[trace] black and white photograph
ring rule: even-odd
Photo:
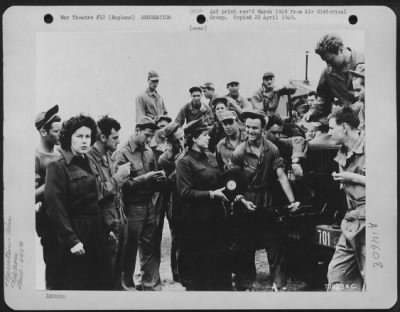
[[[89,309],[254,308],[346,308],[391,307],[397,294],[396,160],[395,15],[386,7],[214,7],[61,7],[11,8],[4,19],[5,91],[4,153],[5,165],[5,297],[12,307],[27,307],[14,296],[23,291],[40,309],[81,308]],[[23,163],[12,173],[6,165]],[[389,22],[380,29],[374,26],[384,19]],[[19,40],[11,41],[18,32],[25,33]],[[25,23],[14,25],[22,14]],[[372,11],[377,19],[371,22]]]

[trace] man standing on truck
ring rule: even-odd
[[[354,94],[354,89],[352,83],[352,70],[355,70],[358,64],[365,63],[363,54],[345,46],[341,38],[333,34],[327,34],[318,42],[315,51],[328,66],[323,71],[320,78],[317,89],[318,101],[307,113],[305,117],[305,121],[317,121],[321,118],[328,116],[331,112],[333,103],[337,102],[339,106],[347,106],[352,104],[358,100],[358,96]]]
[[[348,210],[341,224],[342,233],[336,246],[336,249],[328,269],[328,290],[333,291],[359,291],[365,288],[365,199],[366,195],[365,188],[366,183],[365,170],[365,134],[358,129],[359,121],[354,111],[349,107],[344,107],[330,116],[329,121],[329,132],[334,142],[341,145],[335,160],[339,165],[339,173],[334,172],[332,175],[335,181],[339,181],[346,195]]]

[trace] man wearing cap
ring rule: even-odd
[[[185,122],[188,123],[191,121],[198,119],[202,119],[204,122],[210,126],[213,124],[214,120],[213,114],[211,108],[207,105],[201,102],[202,91],[201,87],[194,86],[189,89],[191,95],[192,101],[184,105],[178,113],[177,118],[176,116],[175,122],[182,126],[183,126]]]
[[[136,99],[136,122],[138,122],[143,116],[147,116],[153,119],[161,115],[167,115],[167,110],[165,106],[164,101],[157,91],[159,81],[159,77],[158,73],[154,71],[150,71],[148,74],[148,87],[145,92],[139,95]]]
[[[158,130],[155,131],[155,134],[151,141],[149,145],[152,149],[157,161],[158,161],[159,156],[165,151],[167,147],[167,143],[165,138],[164,135],[163,128],[164,128],[172,121],[171,117],[170,117],[166,115],[160,115],[162,116],[158,116],[155,120],[155,123],[158,129]]]
[[[48,214],[44,200],[44,193],[46,172],[48,164],[60,157],[60,152],[54,147],[59,144],[59,139],[61,127],[61,119],[57,114],[59,110],[58,104],[45,112],[38,114],[35,121],[35,126],[39,133],[40,137],[40,142],[35,152],[35,201],[37,209],[36,214],[36,228],[38,236],[41,238],[41,243],[43,247],[43,258],[46,266],[45,273],[46,289],[59,289],[60,275],[60,268],[58,264],[57,249],[57,242],[55,229],[52,228],[51,223],[48,218]]]
[[[353,93],[352,76],[350,70],[354,70],[358,64],[365,63],[365,59],[363,54],[348,47],[345,47],[341,38],[334,34],[327,34],[318,41],[315,51],[327,65],[321,75],[317,88],[318,102],[306,115],[306,120],[314,121],[327,116],[331,113],[333,104],[337,97],[338,106],[349,105],[357,101],[357,96]]]
[[[221,139],[217,145],[216,150],[216,157],[219,167],[224,171],[231,168],[232,164],[232,156],[234,151],[236,147],[246,139],[246,132],[243,130],[241,130],[237,121],[237,117],[236,112],[228,110],[222,113],[220,118],[222,123],[225,135],[225,138]]]
[[[211,105],[214,115],[214,123],[209,133],[210,138],[209,147],[209,151],[213,153],[216,151],[216,146],[221,139],[225,137],[225,134],[223,129],[222,122],[220,118],[222,113],[228,110],[228,102],[227,98],[223,97],[218,97],[213,100],[212,107]]]
[[[158,189],[159,185],[165,181],[165,174],[161,171],[156,171],[156,160],[153,151],[147,146],[154,135],[154,132],[157,128],[154,121],[146,116],[141,118],[136,125],[135,133],[130,138],[126,145],[117,151],[116,156],[117,167],[129,162],[131,166],[130,176],[122,187],[124,207],[128,222],[128,236],[123,263],[123,285],[124,289],[132,289],[135,287],[133,279],[137,253],[138,248],[140,248],[140,257],[142,276],[142,290],[160,290],[161,288],[158,268],[154,250],[154,244],[153,240],[156,227],[156,222],[155,209],[152,200],[154,194]]]
[[[200,87],[202,88],[204,97],[209,100],[208,104],[210,108],[212,108],[211,106],[214,99],[218,97],[218,96],[215,91],[215,87],[213,83],[211,82],[206,82]]]
[[[227,83],[228,95],[227,93],[226,97],[228,100],[228,109],[234,111],[240,116],[243,110],[246,110],[251,109],[251,105],[247,100],[247,99],[239,94],[239,90],[240,84],[238,81],[231,81]]]
[[[104,274],[106,277],[106,289],[111,290],[120,290],[122,286],[121,281],[123,247],[125,243],[127,232],[127,222],[126,217],[123,211],[122,203],[121,188],[130,175],[130,164],[127,163],[118,167],[118,170],[115,169],[115,164],[110,155],[116,150],[119,143],[119,131],[121,127],[118,121],[105,115],[97,123],[99,131],[97,140],[91,148],[87,155],[90,161],[91,168],[97,179],[99,203],[104,221],[107,237],[106,246],[106,266]]]
[[[270,72],[264,73],[262,78],[263,80],[262,85],[253,95],[251,99],[252,107],[258,110],[263,110],[268,116],[276,113],[276,112],[281,96],[285,95],[292,94],[296,91],[296,88],[290,86],[286,86],[282,88],[276,88],[275,83],[275,77],[274,73]]]
[[[184,144],[184,133],[180,125],[174,122],[169,124],[163,129],[164,135],[167,141],[167,149],[159,158],[158,165],[158,169],[165,171],[167,178],[167,186],[165,191],[160,193],[164,199],[164,204],[160,213],[156,239],[156,250],[158,257],[161,257],[161,242],[165,215],[167,217],[171,234],[171,246],[170,261],[173,280],[177,282],[179,281],[178,267],[178,245],[180,214],[177,196],[176,177],[175,168],[176,170],[176,163],[185,155]]]
[[[285,288],[286,280],[284,265],[284,241],[285,237],[282,227],[274,220],[271,207],[272,201],[271,186],[274,179],[278,179],[287,198],[289,203],[288,209],[292,211],[297,210],[299,203],[295,199],[287,177],[283,169],[283,161],[276,146],[263,136],[266,123],[265,112],[258,110],[244,111],[242,116],[245,121],[247,139],[236,148],[232,157],[232,168],[242,169],[248,180],[248,190],[244,195],[245,199],[255,204],[256,209],[254,213],[244,213],[240,215],[236,215],[234,241],[235,282],[237,290],[251,290],[256,277],[256,270],[254,262],[255,252],[258,247],[262,247],[266,249],[272,277],[274,282],[273,289],[277,290]]]

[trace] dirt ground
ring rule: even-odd
[[[170,265],[170,254],[171,238],[167,220],[165,219],[162,242],[162,250],[160,270],[160,274],[162,282],[162,291],[185,291],[185,288],[179,283],[173,281]],[[257,279],[255,285],[255,291],[272,291],[272,280],[270,275],[266,252],[263,250],[259,250],[256,254]],[[36,241],[36,278],[36,289],[41,290],[45,289],[44,272],[44,266],[41,246],[38,238]],[[311,290],[305,282],[289,277],[287,287],[289,291],[302,291]],[[137,266],[136,272],[139,271]]]
[[[162,250],[160,270],[160,274],[162,282],[162,287],[163,291],[185,291],[184,287],[179,283],[173,281],[170,266],[170,253],[171,239],[167,220],[165,220],[163,232],[162,245]],[[256,252],[256,259],[255,259],[257,271],[257,279],[255,285],[255,291],[272,291],[272,284],[273,282],[269,273],[269,267],[267,259],[267,254],[263,249]],[[308,285],[305,282],[288,277],[287,291],[295,291],[310,290]]]

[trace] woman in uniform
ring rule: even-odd
[[[207,125],[200,119],[188,123],[184,130],[188,147],[187,153],[177,164],[176,173],[178,194],[180,198],[182,218],[182,229],[179,247],[180,251],[178,267],[182,285],[188,290],[231,290],[232,286],[229,253],[229,244],[225,211],[221,202],[227,200],[219,184],[220,172],[215,157],[210,153],[206,153],[210,139]]]
[[[60,270],[63,274],[61,289],[70,290],[98,290],[103,288],[102,271],[105,230],[102,221],[98,204],[98,199],[96,183],[96,179],[90,168],[89,161],[86,154],[96,139],[97,131],[97,125],[93,119],[83,115],[71,118],[63,123],[60,135],[61,151],[62,156],[57,160],[49,164],[47,171],[45,191],[45,200],[48,204],[50,218],[57,230],[61,263]]]

